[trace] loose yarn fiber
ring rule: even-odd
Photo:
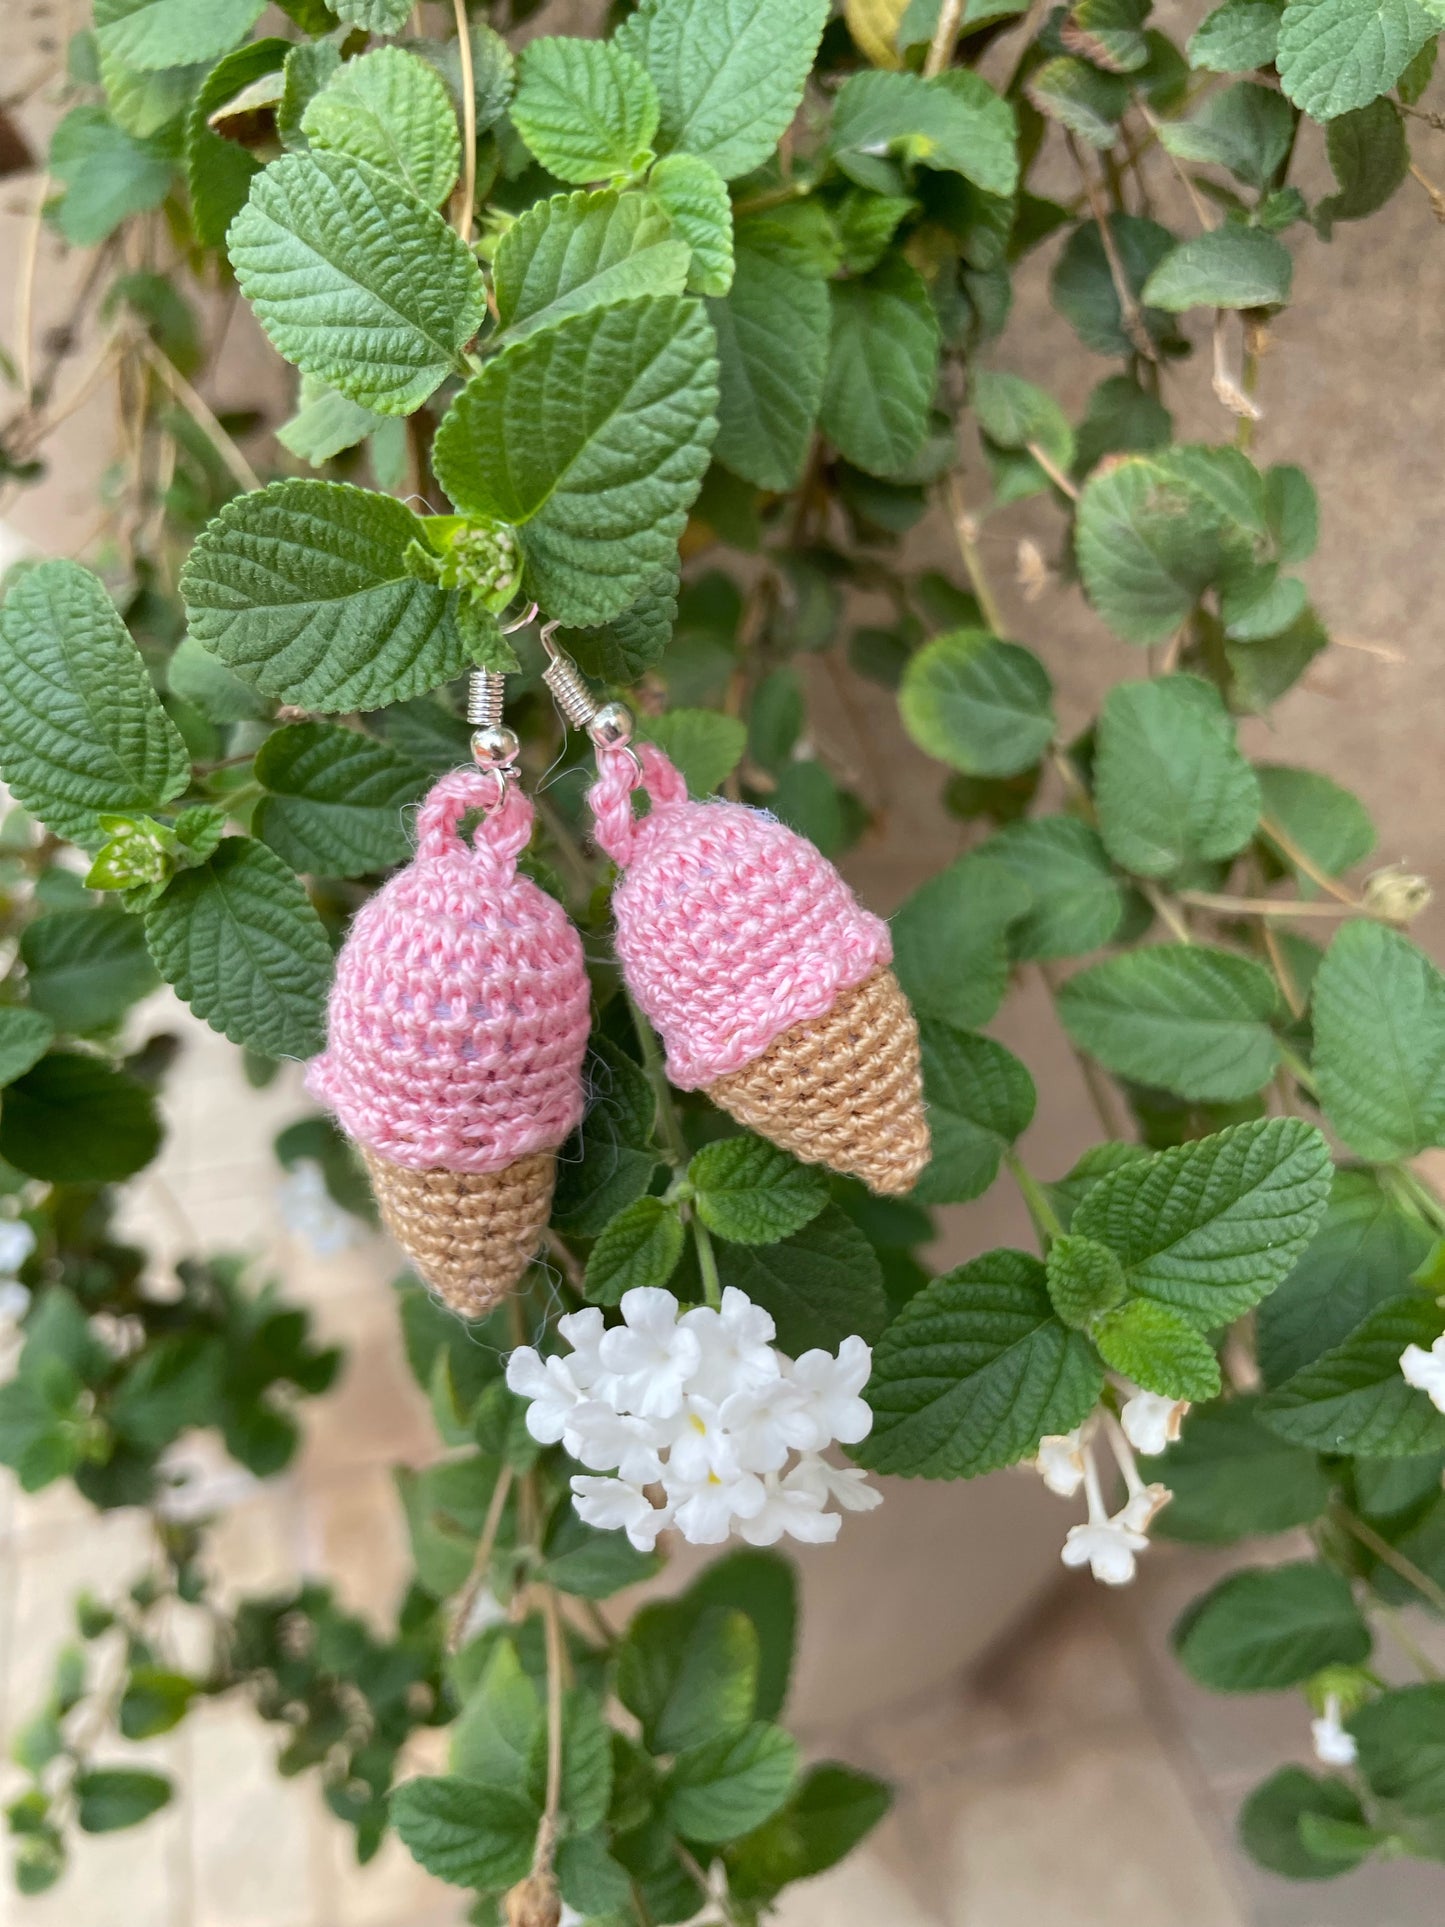
[[[515,867],[533,827],[532,804],[494,772],[463,768],[439,780],[417,814],[417,855],[356,915],[339,958],[329,1005],[327,1049],[308,1066],[307,1085],[363,1149],[383,1218],[425,1280],[460,1311],[478,1316],[518,1281],[548,1220],[557,1149],[581,1118],[590,999],[580,939],[561,906]],[[461,820],[475,810],[482,816],[469,846],[460,836]]]
[[[690,802],[681,774],[655,746],[642,743],[636,752],[604,750],[590,799],[598,844],[624,871],[614,891],[615,945],[630,990],[664,1042],[669,1077],[682,1089],[702,1088],[730,1114],[805,1160],[858,1176],[876,1191],[896,1195],[910,1190],[929,1157],[916,1021],[892,970],[888,925],[861,906],[832,864],[808,841],[763,812],[721,800]],[[644,787],[652,805],[645,818],[634,815],[633,795]]]

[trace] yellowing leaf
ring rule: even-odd
[[[897,48],[897,31],[908,5],[908,0],[845,0],[844,17],[853,40],[874,67],[897,69],[903,64]]]

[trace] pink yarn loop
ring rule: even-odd
[[[461,842],[460,825],[467,813],[480,812],[482,819],[472,836],[472,847],[488,873],[508,874],[531,837],[534,818],[533,805],[514,782],[506,781],[498,772],[463,767],[438,780],[417,813],[418,857],[433,858],[446,854]]]
[[[633,811],[633,793],[640,788],[647,790],[654,811],[674,807],[687,801],[686,781],[667,756],[655,745],[643,741],[630,749],[615,749],[598,752],[599,776],[587,798],[594,817],[594,839],[599,847],[621,866],[631,859],[637,821]]]

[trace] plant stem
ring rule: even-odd
[[[1313,1099],[1317,1095],[1313,1072],[1310,1067],[1299,1054],[1277,1039],[1277,1049],[1282,1062],[1305,1092]]]
[[[956,473],[950,472],[944,485],[947,505],[963,563],[986,624],[993,634],[1002,636],[1004,632],[1003,616],[987,577],[978,547],[977,526],[967,508]]]
[[[667,1077],[664,1060],[655,1032],[637,1004],[630,990],[623,988],[642,1053],[644,1069],[653,1088],[656,1101],[656,1121],[664,1141],[667,1161],[677,1168],[686,1167],[690,1156]]]
[[[146,333],[138,336],[138,344],[149,363],[183,408],[192,418],[210,443],[219,458],[244,491],[258,490],[261,486],[259,476],[206,402]]]
[[[1322,903],[1292,899],[1277,899],[1234,896],[1194,890],[1179,890],[1176,899],[1181,903],[1237,917],[1324,919],[1339,920],[1355,914],[1354,907],[1343,903]]]
[[[964,0],[943,0],[937,25],[923,69],[923,78],[928,79],[936,77],[951,64],[963,21]]]
[[[1394,1573],[1417,1592],[1438,1612],[1445,1613],[1445,1588],[1423,1571],[1347,1507],[1337,1504],[1331,1507],[1329,1516],[1342,1526]]]
[[[1371,1602],[1372,1609],[1384,1623],[1395,1642],[1427,1680],[1440,1680],[1445,1675],[1403,1625],[1397,1610],[1376,1597]]]
[[[1261,815],[1257,830],[1276,845],[1289,862],[1311,881],[1338,901],[1357,911],[1363,907],[1348,890],[1315,863],[1273,818]]]
[[[454,0],[459,49],[463,118],[463,179],[462,194],[456,216],[456,230],[463,240],[470,245],[475,205],[476,165],[476,106],[470,32],[465,0]]]
[[[1381,1176],[1388,1178],[1432,1227],[1437,1234],[1445,1234],[1445,1203],[1406,1165],[1398,1163],[1381,1168]]]
[[[1178,908],[1156,884],[1140,879],[1138,887],[1157,915],[1177,941],[1187,945],[1194,942],[1188,926]]]
[[[491,1496],[471,1569],[455,1608],[447,1638],[447,1651],[453,1655],[460,1649],[472,1610],[486,1580],[503,1512],[514,1481],[514,1470],[506,1464],[500,1472]]]
[[[556,1591],[549,1584],[541,1588],[541,1604],[546,1640],[547,1720],[547,1763],[544,1810],[538,1832],[532,1868],[532,1878],[551,1874],[560,1808],[563,1760],[563,1693],[566,1658]]]
[[[689,1206],[689,1220],[697,1255],[705,1303],[715,1310],[721,1308],[721,1286],[715,1252],[709,1231],[697,1214],[695,1206]]]
[[[1064,1235],[1063,1227],[1042,1185],[1025,1166],[1016,1152],[1010,1148],[1004,1151],[1004,1160],[1024,1199],[1041,1242],[1046,1247],[1049,1242]]]

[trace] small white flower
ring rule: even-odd
[[[24,1317],[30,1306],[31,1294],[28,1288],[13,1277],[0,1278],[0,1325],[18,1324]]]
[[[678,1302],[672,1293],[657,1287],[638,1287],[625,1293],[619,1303],[625,1325],[607,1330],[596,1352],[604,1371],[616,1380],[611,1392],[616,1408],[650,1418],[670,1419],[682,1408],[685,1387],[701,1363],[701,1347],[696,1332],[677,1326]]]
[[[1425,1392],[1435,1406],[1445,1413],[1445,1334],[1434,1341],[1429,1351],[1413,1343],[1407,1346],[1401,1354],[1399,1362],[1401,1372],[1408,1384]]]
[[[1160,1482],[1146,1485],[1139,1485],[1131,1492],[1125,1505],[1114,1517],[1114,1522],[1135,1533],[1146,1534],[1155,1517],[1172,1498],[1174,1493]]]
[[[1337,1767],[1349,1767],[1356,1762],[1358,1748],[1354,1737],[1341,1724],[1341,1702],[1338,1694],[1331,1693],[1326,1695],[1323,1715],[1310,1722],[1315,1757],[1324,1764]]]
[[[602,1312],[593,1306],[557,1319],[557,1332],[572,1348],[572,1354],[567,1361],[572,1378],[579,1388],[611,1403],[615,1403],[599,1355],[601,1341],[606,1329]]]
[[[584,1916],[578,1913],[564,1902],[562,1906],[558,1922],[558,1927],[586,1927]]]
[[[868,1482],[867,1473],[856,1467],[838,1468],[817,1454],[803,1456],[789,1474],[787,1482],[791,1489],[816,1492],[824,1503],[833,1499],[843,1511],[869,1511],[882,1504],[884,1494]]]
[[[617,1472],[624,1481],[641,1487],[659,1480],[663,1474],[660,1447],[667,1442],[664,1429],[652,1422],[618,1412],[603,1399],[583,1397],[566,1416],[561,1439],[569,1455],[594,1472]]]
[[[667,1477],[665,1488],[674,1508],[674,1520],[678,1529],[690,1543],[701,1545],[721,1544],[730,1536],[734,1523],[754,1519],[761,1513],[767,1501],[767,1493],[762,1480],[751,1474],[743,1473],[732,1479],[724,1479],[712,1474],[695,1483]]]
[[[841,1514],[824,1511],[823,1495],[813,1483],[798,1480],[798,1467],[781,1480],[771,1474],[766,1482],[765,1502],[756,1516],[740,1524],[739,1533],[748,1543],[758,1546],[772,1545],[786,1535],[805,1543],[831,1543],[838,1535],[842,1523]]]
[[[36,1249],[36,1233],[26,1221],[0,1219],[0,1275],[12,1277]]]
[[[516,1348],[508,1359],[505,1376],[507,1386],[514,1394],[531,1401],[526,1417],[527,1429],[533,1438],[545,1446],[560,1443],[575,1409],[582,1401],[582,1393],[573,1376],[568,1361],[555,1354],[543,1359],[532,1346]]]
[[[642,1551],[653,1551],[659,1534],[671,1520],[671,1507],[655,1507],[645,1493],[636,1486],[617,1478],[576,1475],[571,1481],[575,1509],[583,1522],[601,1530],[623,1530],[635,1548]]]
[[[689,1394],[672,1439],[667,1466],[671,1477],[686,1485],[699,1485],[714,1479],[728,1481],[737,1479],[744,1469],[739,1456],[739,1442],[726,1424],[718,1407],[712,1400]]]
[[[1048,1490],[1063,1498],[1071,1498],[1077,1493],[1084,1479],[1083,1436],[1081,1427],[1063,1435],[1049,1435],[1041,1438],[1034,1463]]]
[[[763,1392],[780,1378],[780,1361],[771,1344],[776,1329],[773,1317],[734,1286],[723,1290],[720,1310],[698,1306],[679,1318],[679,1329],[690,1331],[700,1340],[700,1362],[690,1389],[719,1403],[735,1392]]]
[[[321,1163],[313,1159],[301,1158],[293,1164],[278,1190],[278,1203],[281,1219],[287,1229],[306,1243],[318,1258],[336,1257],[357,1241],[361,1231],[357,1221],[329,1195]]]
[[[871,1372],[871,1349],[859,1335],[845,1338],[835,1357],[822,1349],[807,1352],[794,1362],[789,1375],[793,1385],[807,1395],[803,1411],[804,1422],[811,1425],[811,1436],[799,1443],[800,1450],[821,1450],[835,1440],[846,1445],[860,1442],[871,1430],[873,1415],[865,1401],[859,1396]]]
[[[1071,1567],[1089,1566],[1095,1579],[1103,1583],[1116,1586],[1131,1582],[1135,1576],[1135,1555],[1147,1549],[1148,1539],[1117,1521],[1091,1521],[1070,1527],[1061,1556],[1064,1564]]]
[[[1130,1445],[1146,1456],[1156,1456],[1179,1438],[1182,1422],[1189,1409],[1189,1401],[1177,1401],[1159,1394],[1137,1390],[1124,1402],[1120,1415],[1123,1431]]]

